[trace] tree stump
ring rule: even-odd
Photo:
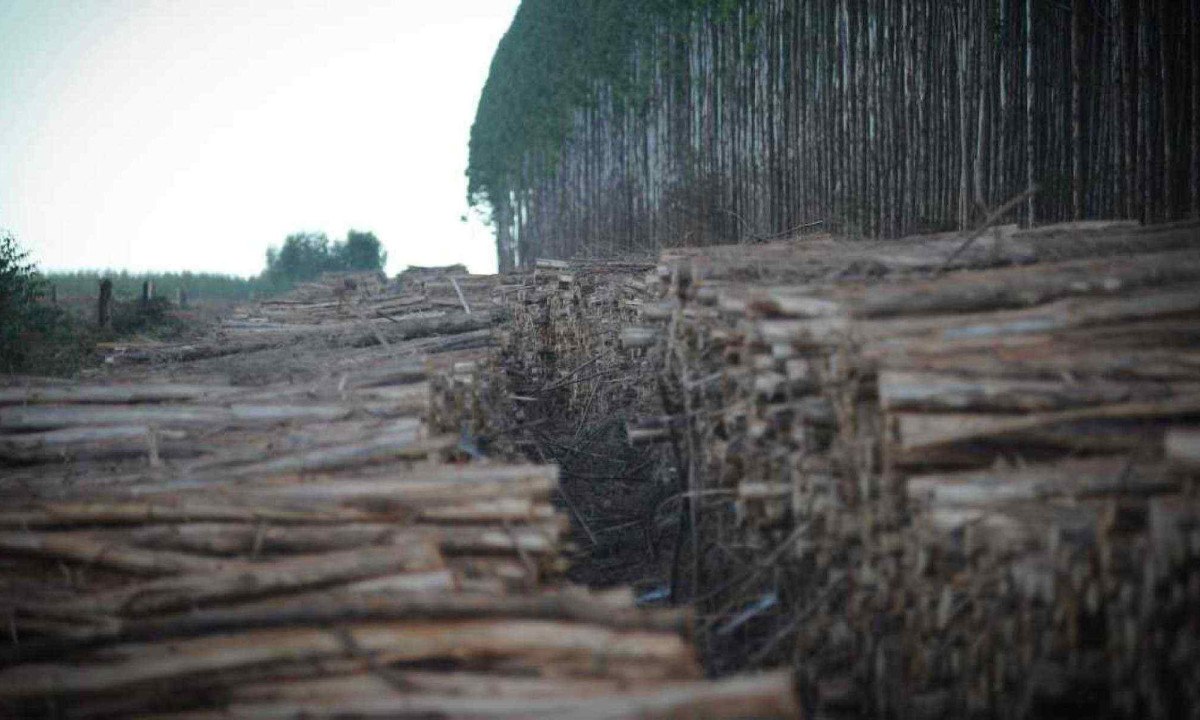
[[[108,278],[101,280],[100,285],[98,305],[98,324],[101,329],[111,329],[112,323],[113,287],[112,281]]]

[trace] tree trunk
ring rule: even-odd
[[[1025,0],[1024,14],[1025,59],[1025,179],[1027,188],[1034,187],[1036,177],[1034,168],[1035,138],[1034,108],[1035,96],[1033,60],[1033,0]],[[1026,214],[1025,223],[1028,228],[1035,224],[1035,198],[1032,193],[1026,201]]]

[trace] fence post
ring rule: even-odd
[[[110,329],[112,324],[113,285],[111,280],[106,278],[100,281],[98,308],[98,324],[101,329]]]

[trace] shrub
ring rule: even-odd
[[[0,373],[36,372],[42,374],[65,374],[73,372],[91,355],[91,338],[87,331],[46,300],[47,283],[28,260],[28,255],[10,233],[0,231]]]
[[[114,303],[112,329],[116,336],[143,335],[159,339],[174,339],[182,336],[186,329],[186,322],[174,313],[175,307],[166,297],[156,296],[144,304],[139,300]]]

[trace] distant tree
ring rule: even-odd
[[[338,269],[330,248],[328,237],[323,233],[293,233],[286,238],[282,247],[278,249],[270,248],[267,253],[267,262],[266,275],[274,281],[293,282],[312,279],[326,271]]]
[[[387,254],[383,249],[380,242],[373,232],[362,232],[355,230],[350,230],[344,243],[336,245],[335,249],[340,256],[341,263],[345,269],[366,271],[375,270],[382,270],[386,262]]]
[[[349,270],[356,271],[382,270],[386,260],[386,253],[374,233],[350,230],[345,241],[331,243],[325,233],[295,233],[287,237],[281,248],[269,248],[266,255],[267,265],[264,275],[269,282],[277,286],[312,279],[324,272]]]

